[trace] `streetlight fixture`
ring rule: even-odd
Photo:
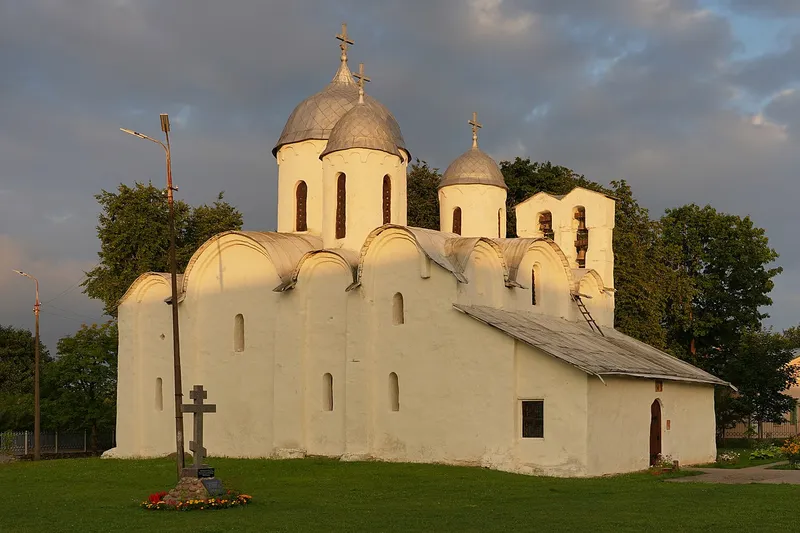
[[[167,114],[160,114],[161,130],[165,133],[166,144],[139,132],[123,128],[119,130],[132,135],[156,143],[164,149],[166,157],[166,169],[167,187],[166,191],[169,209],[169,224],[170,240],[169,259],[170,265],[172,298],[171,296],[173,341],[175,404],[176,444],[177,452],[177,471],[178,479],[181,478],[184,465],[184,444],[182,406],[182,388],[178,313],[177,274],[175,238],[175,224],[173,191],[178,190],[172,183],[171,156],[169,133],[170,129],[169,118]]]
[[[40,458],[41,445],[40,440],[40,347],[39,316],[40,312],[39,283],[36,277],[19,270],[12,270],[18,274],[31,279],[35,282],[36,292],[35,302],[33,310],[35,317],[35,336],[34,340],[35,346],[34,377],[34,401],[35,405],[34,422],[34,460],[38,461]]]

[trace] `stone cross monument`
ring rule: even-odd
[[[207,397],[208,393],[204,390],[202,385],[195,385],[189,394],[194,403],[190,404],[183,404],[182,409],[184,413],[193,413],[193,440],[190,441],[189,448],[193,453],[193,467],[183,469],[182,477],[213,477],[213,470],[203,463],[206,457],[207,450],[203,445],[203,417],[204,413],[216,413],[216,404],[204,404],[204,401]]]

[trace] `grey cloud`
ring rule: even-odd
[[[0,2],[0,191],[0,256],[25,244],[17,260],[49,272],[48,290],[62,290],[96,261],[96,192],[136,180],[163,183],[163,155],[156,146],[118,132],[120,126],[158,134],[158,112],[169,112],[174,121],[174,169],[180,197],[194,203],[212,201],[219,190],[243,211],[247,229],[275,228],[276,165],[270,151],[293,106],[325,85],[337,68],[339,23],[346,20],[355,43],[350,52],[352,66],[363,60],[373,80],[367,90],[394,111],[413,154],[442,169],[470,145],[469,117],[476,110],[482,123],[481,146],[498,157],[526,156],[568,165],[598,181],[627,178],[642,201],[658,215],[663,208],[692,201],[712,202],[721,209],[751,214],[767,231],[789,273],[800,269],[790,228],[800,222],[791,201],[798,193],[793,174],[799,162],[793,151],[795,114],[787,99],[776,99],[765,111],[766,121],[756,125],[735,110],[735,91],[773,93],[796,77],[781,70],[791,66],[798,45],[785,54],[735,64],[730,60],[738,45],[724,16],[701,10],[694,0],[587,2],[583,0],[467,0],[368,2],[362,0],[308,1],[89,0]],[[0,286],[10,297],[0,300],[0,323],[29,324],[27,293],[0,275]],[[61,307],[87,316],[100,308],[74,291],[63,297]],[[786,290],[776,294],[776,322],[790,322],[792,303]]]

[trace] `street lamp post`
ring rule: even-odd
[[[166,138],[166,145],[160,141],[138,132],[127,129],[119,128],[124,132],[160,145],[165,151],[166,159],[167,197],[169,209],[169,221],[170,243],[169,257],[171,278],[171,295],[173,341],[174,369],[176,444],[177,454],[177,475],[180,480],[184,466],[184,448],[182,402],[182,387],[178,311],[177,277],[174,204],[173,191],[178,189],[173,186],[171,167],[171,154],[169,136],[170,127],[168,114],[160,114],[161,126]]]
[[[34,407],[35,411],[34,416],[34,460],[38,461],[40,458],[41,445],[40,440],[40,347],[39,316],[40,312],[39,285],[38,279],[27,273],[17,270],[13,270],[18,274],[32,279],[35,283],[36,297],[33,311],[35,316],[35,336],[34,340],[35,348],[34,375]]]

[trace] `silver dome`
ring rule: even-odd
[[[358,87],[346,63],[342,62],[330,84],[321,91],[301,102],[293,111],[286,123],[278,141],[273,149],[273,156],[283,145],[310,139],[328,140],[335,125],[358,101]],[[370,96],[365,96],[365,103],[374,109],[391,131],[393,136],[398,142],[397,146],[407,151],[398,123],[386,107]]]
[[[402,144],[402,136],[398,138],[399,128],[393,128],[391,123],[383,116],[378,108],[366,101],[362,104],[357,104],[341,118],[334,127],[330,135],[327,145],[320,158],[333,152],[354,148],[362,148],[382,151],[403,158],[398,149]]]
[[[497,163],[491,157],[476,146],[473,147],[453,161],[445,171],[439,188],[451,185],[466,184],[481,184],[495,186],[508,190],[501,171]]]

